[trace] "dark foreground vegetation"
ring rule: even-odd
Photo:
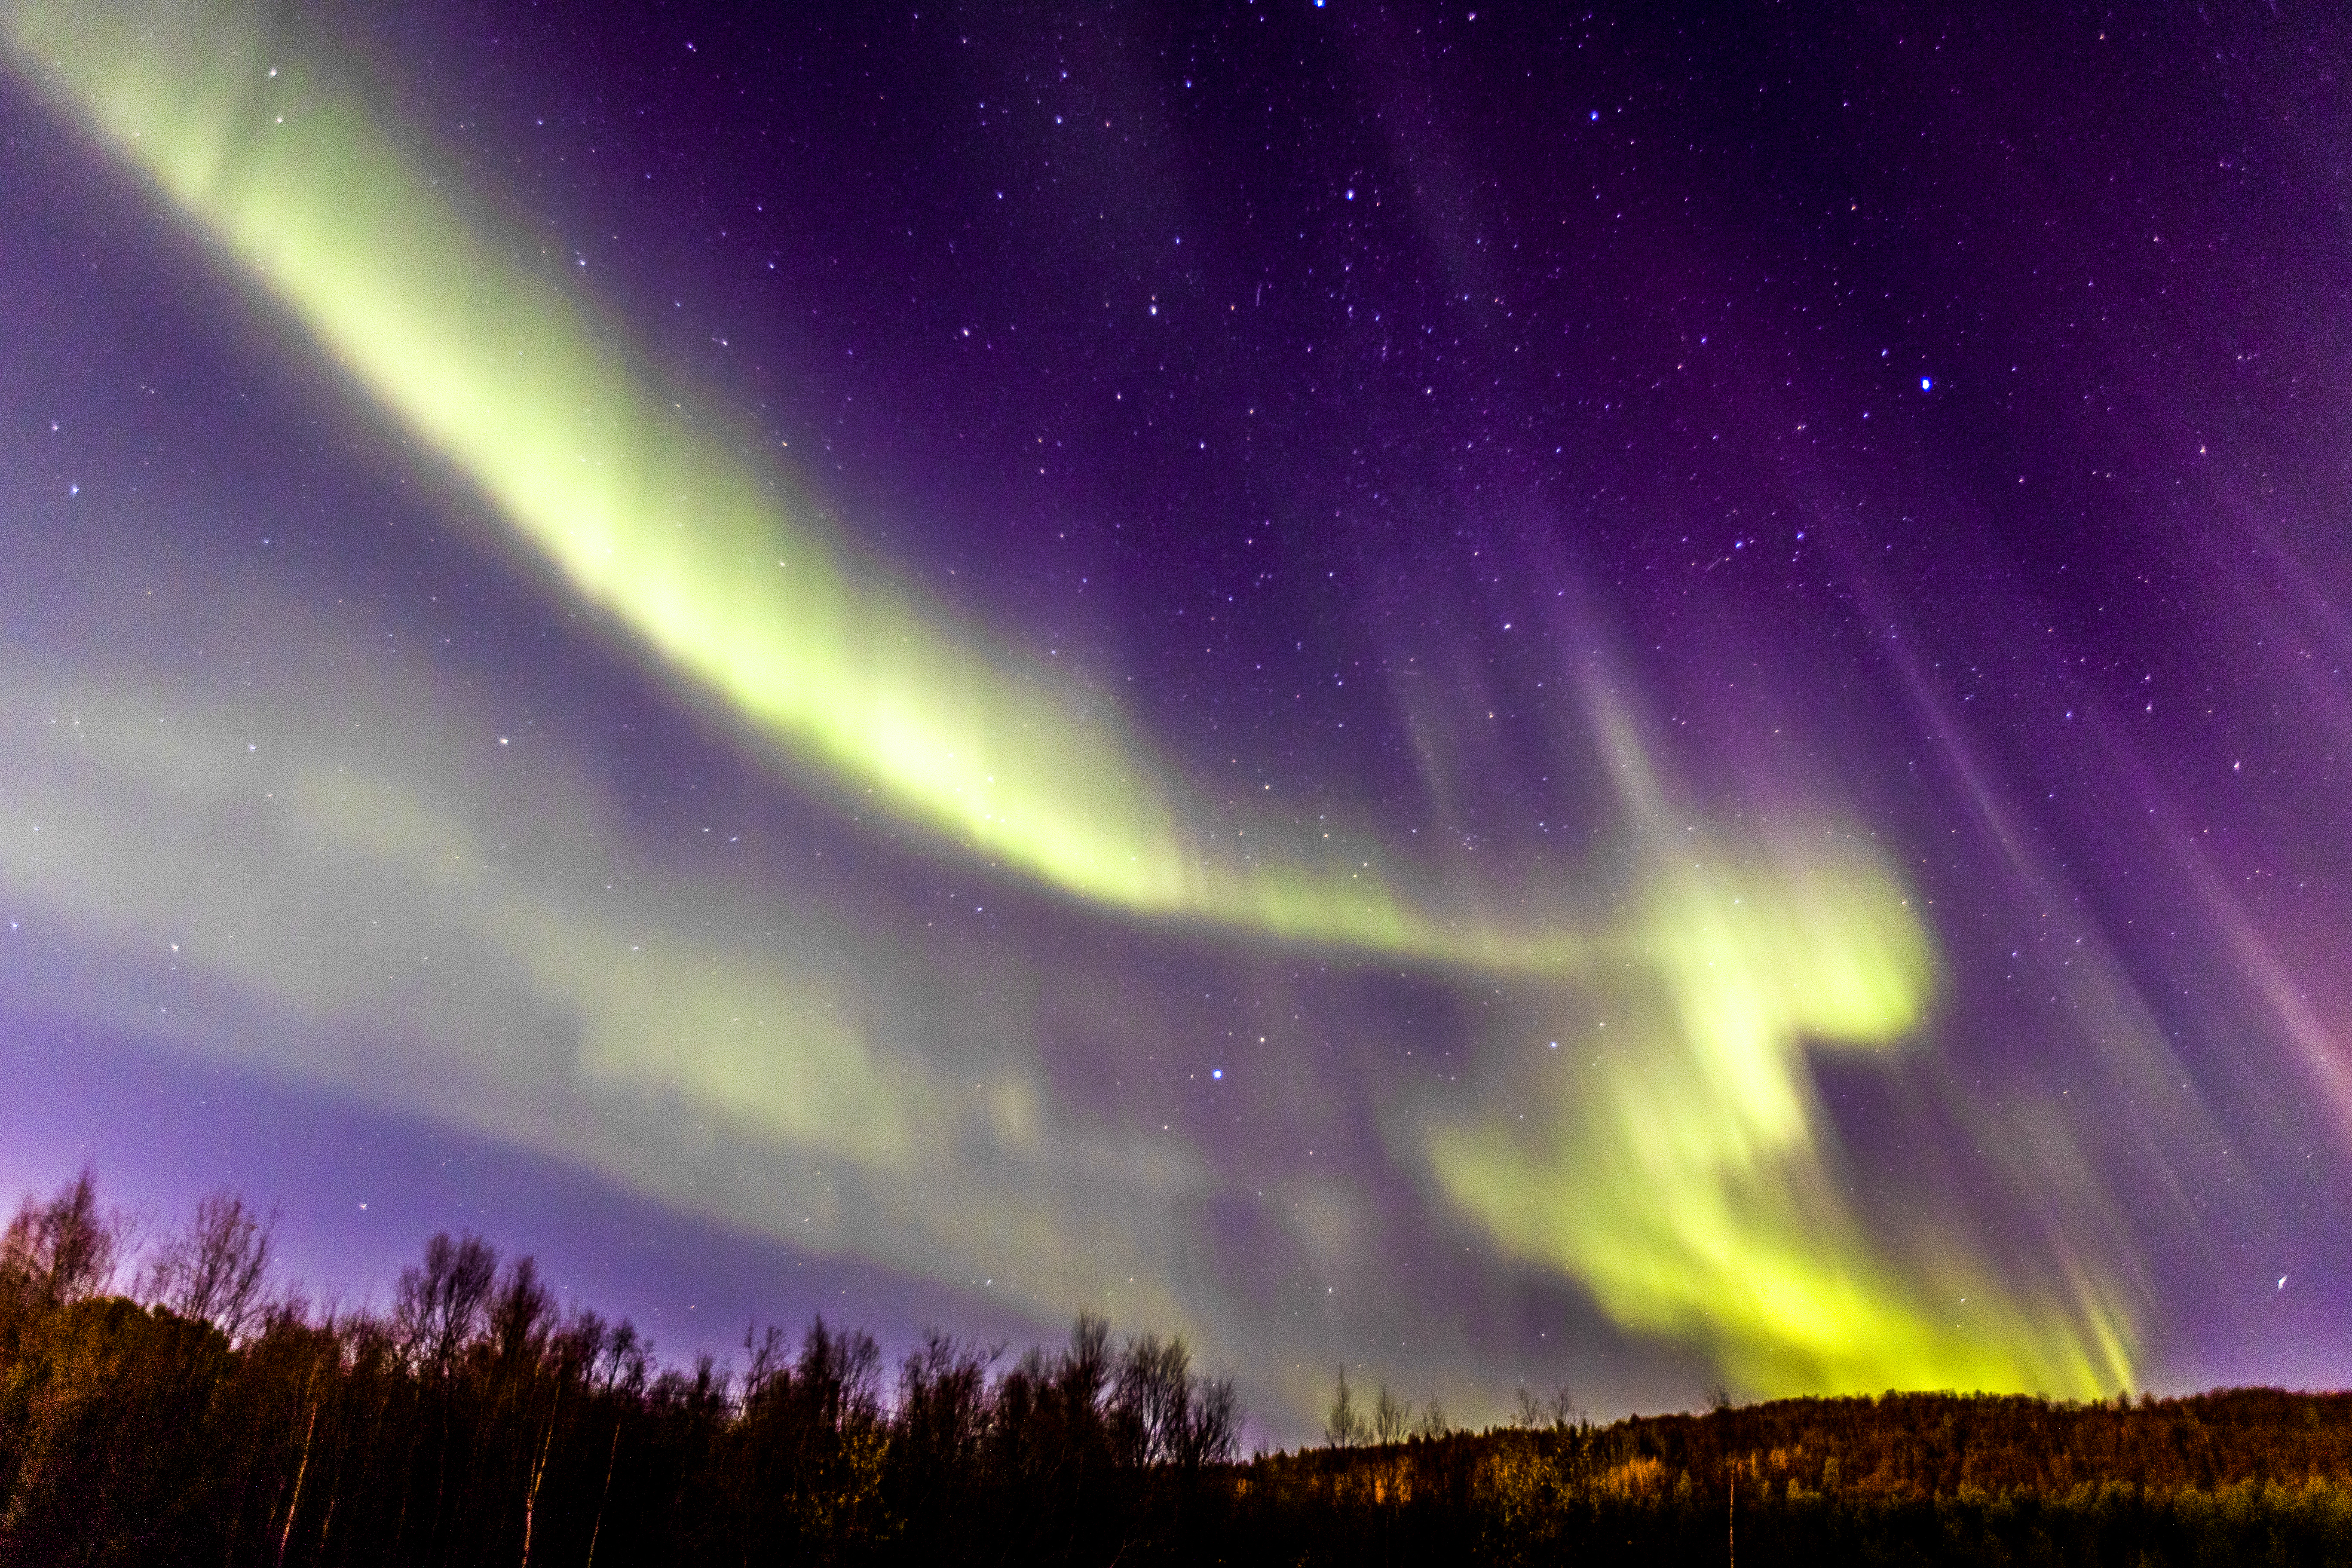
[[[887,1370],[871,1339],[817,1322],[792,1347],[772,1331],[747,1341],[744,1368],[660,1369],[630,1326],[555,1310],[529,1258],[504,1264],[479,1240],[435,1237],[387,1314],[320,1312],[268,1290],[268,1233],[235,1198],[219,1198],[132,1270],[85,1176],[44,1204],[28,1201],[0,1241],[0,1564],[567,1564],[854,1563],[2352,1563],[2352,1395],[2239,1392],[2132,1405],[1928,1394],[1790,1402],[1593,1426],[1566,1418],[1496,1430],[1334,1446],[1234,1463],[1236,1415],[1228,1385],[1195,1374],[1181,1342],[1112,1339],[1101,1321],[1082,1317],[1067,1348],[1012,1362],[936,1338]]]

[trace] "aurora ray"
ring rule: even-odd
[[[1578,1280],[1618,1325],[1700,1346],[1727,1375],[1758,1391],[1871,1388],[1916,1382],[2090,1394],[2134,1375],[2135,1310],[2095,1237],[2058,1238],[2074,1274],[2053,1287],[2004,1271],[1964,1232],[1937,1256],[1882,1245],[1841,1190],[1838,1141],[1812,1082],[1815,1056],[1913,1053],[1937,1005],[1944,966],[1904,869],[1837,813],[1820,837],[1734,825],[1678,807],[1618,685],[1587,675],[1584,741],[1625,785],[1588,882],[1557,877],[1529,891],[1423,851],[1368,821],[1335,828],[1251,813],[1245,855],[1212,829],[1209,786],[1183,776],[1108,697],[1033,666],[815,521],[751,428],[650,375],[568,289],[524,261],[481,195],[465,196],[306,44],[234,5],[81,6],[12,4],[5,47],[19,73],[143,177],[388,415],[487,497],[521,547],[689,690],[709,695],[825,797],[912,825],[964,858],[1156,941],[1188,926],[1222,943],[1396,965],[1445,986],[1507,996],[1510,1027],[1483,1026],[1469,1098],[1397,1094],[1382,1131],[1400,1159],[1504,1253]],[[655,1058],[694,1068],[656,1077],[688,1100],[888,1178],[940,1176],[911,1152],[914,1124],[950,1102],[943,1073],[894,1100],[883,1064],[920,1057],[913,1044],[844,1036],[795,1059],[781,1089],[770,1039],[709,1047],[775,979],[754,972],[684,1020],[657,1017],[659,985],[621,994],[566,955],[607,935],[562,906],[491,903],[467,918],[540,933],[505,955],[551,996],[603,1020],[592,1058],[614,1079]],[[1510,1066],[1511,1030],[1593,1005],[1619,1017],[1611,1052],[1540,1079]],[[1007,1146],[1038,1142],[1041,1071],[995,1077]],[[0,861],[13,886],[62,908],[82,896],[56,865]],[[1006,1199],[1031,1239],[1006,1244],[1035,1264],[1056,1248],[1049,1213]],[[1087,1269],[1031,1268],[1040,1308],[1067,1306]],[[1928,1304],[1950,1279],[1969,1279],[1977,1306],[1962,1324]],[[1209,1180],[1180,1160],[1156,1176],[1162,1196]],[[910,1269],[940,1233],[873,1250]],[[1172,1267],[1154,1300],[1171,1315],[1186,1312]],[[1595,891],[1618,864],[1624,897]]]

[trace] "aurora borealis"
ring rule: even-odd
[[[1194,1340],[1279,1438],[1306,1432],[1337,1363],[1472,1420],[1563,1384],[1597,1412],[1757,1394],[1947,1386],[2085,1394],[2228,1381],[2342,1382],[2352,1093],[2346,1038],[2347,513],[2338,30],[2275,16],[1959,26],[1902,15],[1544,16],[1302,4],[1192,11],[663,13],[588,29],[529,10],[6,5],[0,467],[0,1177],[44,1187],[81,1161],[161,1206],[226,1182],[271,1205],[317,1289],[364,1294],[428,1228],[478,1227],[677,1352],[732,1344],[744,1314],[859,1310],[882,1331],[1050,1337],[1081,1306]]]

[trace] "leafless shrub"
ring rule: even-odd
[[[238,1196],[223,1192],[201,1200],[190,1228],[167,1241],[144,1272],[139,1294],[181,1316],[210,1322],[234,1342],[240,1342],[258,1327],[264,1313],[265,1287],[274,1226],[258,1218]]]
[[[458,1350],[471,1338],[490,1299],[497,1273],[497,1252],[487,1243],[471,1234],[455,1241],[444,1231],[428,1241],[423,1267],[404,1269],[398,1285],[394,1319],[404,1350],[422,1365],[444,1374],[450,1369]]]
[[[122,1249],[123,1222],[118,1217],[99,1214],[92,1174],[87,1168],[43,1205],[28,1194],[0,1238],[0,1279],[44,1305],[56,1306],[104,1293],[111,1285]]]

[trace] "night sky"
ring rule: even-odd
[[[990,1343],[1057,1340],[1079,1308],[1189,1340],[1276,1441],[1313,1431],[1335,1368],[1473,1422],[1561,1386],[1594,1415],[1769,1394],[1924,1386],[2095,1393],[2352,1378],[2352,30],[2327,6],[1694,8],[1383,7],[1351,0],[1055,7],[3,3],[0,50],[0,1192],[48,1191],[85,1164],[154,1232],[222,1185],[278,1214],[282,1266],[320,1301],[378,1302],[434,1229],[477,1230],[680,1358],[821,1310],[900,1345],[931,1324]]]

